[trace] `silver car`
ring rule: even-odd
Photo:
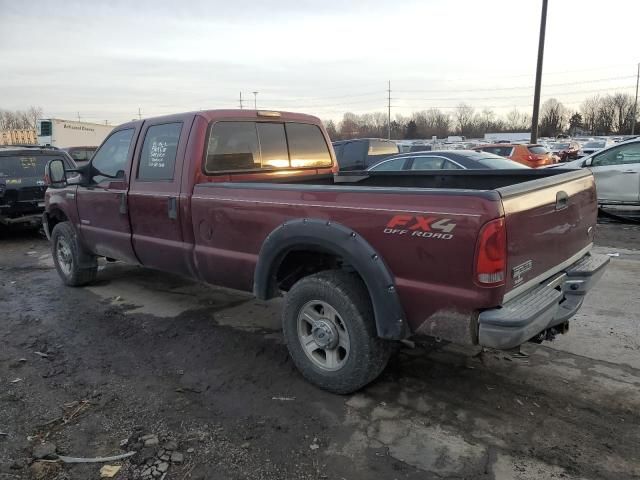
[[[587,156],[567,163],[555,165],[548,168],[588,168],[593,172],[596,183],[599,204],[609,204],[640,205],[640,139],[635,139],[622,143],[616,144]]]

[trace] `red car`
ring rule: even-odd
[[[545,146],[534,144],[496,144],[494,145],[485,145],[474,148],[474,150],[487,152],[502,156],[532,168],[536,168],[551,165],[557,163],[552,154]]]
[[[294,363],[308,380],[332,392],[349,393],[369,383],[382,372],[397,341],[412,336],[431,336],[458,343],[510,349],[526,342],[553,338],[581,306],[585,294],[603,272],[610,257],[591,254],[597,208],[593,176],[588,170],[566,171],[561,169],[435,172],[350,172],[336,175],[335,159],[328,136],[318,118],[301,114],[242,110],[213,110],[134,121],[115,128],[87,165],[68,178],[62,161],[51,161],[46,169],[51,183],[46,195],[45,229],[50,237],[55,267],[65,285],[80,286],[97,279],[97,257],[106,257],[194,278],[209,283],[251,292],[263,300],[284,294],[283,333]]]
[[[550,148],[553,153],[558,156],[561,162],[566,162],[577,159],[582,155],[581,148],[580,144],[578,142],[566,140],[562,140],[557,142],[550,145]]]

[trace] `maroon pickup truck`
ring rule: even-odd
[[[97,277],[97,257],[105,257],[190,277],[208,283],[252,292],[262,300],[286,293],[283,312],[283,332],[293,361],[306,378],[320,387],[339,393],[352,392],[378,377],[398,341],[413,336],[429,336],[452,342],[503,349],[552,338],[578,310],[587,291],[603,273],[609,257],[591,254],[597,209],[594,180],[589,170],[567,171],[561,169],[473,171],[365,172],[338,173],[328,135],[317,118],[294,113],[239,110],[212,110],[134,121],[115,128],[85,167],[66,172],[62,163],[54,160],[47,165],[48,188],[44,224],[52,245],[54,263],[65,285],[85,285]]]

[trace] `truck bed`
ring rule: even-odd
[[[332,221],[344,225],[363,237],[385,260],[393,275],[412,330],[453,340],[471,342],[472,332],[451,331],[443,333],[442,328],[455,329],[457,316],[468,319],[470,312],[501,305],[509,292],[540,276],[554,274],[548,269],[561,265],[579,253],[583,255],[592,242],[586,231],[595,221],[593,177],[587,171],[550,171],[484,172],[393,173],[303,177],[254,182],[201,183],[195,186],[192,198],[192,219],[194,227],[196,268],[207,282],[251,291],[261,246],[272,231],[289,220],[304,218]],[[483,224],[504,216],[507,228],[508,276],[505,286],[486,288],[474,282],[474,262],[476,241]],[[449,234],[393,225],[397,215],[424,219],[451,227]],[[556,211],[556,196],[566,190],[571,198],[567,207]],[[515,277],[511,270],[523,264]]]

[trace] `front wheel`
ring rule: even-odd
[[[283,329],[285,340],[294,363],[306,379],[319,387],[335,393],[344,394],[353,392],[374,380],[385,368],[391,352],[391,343],[377,337],[372,306],[367,290],[360,278],[348,272],[330,270],[308,276],[295,283],[286,296],[283,314]]]
[[[76,233],[70,222],[67,221],[56,224],[51,234],[52,253],[54,264],[59,275],[65,284],[71,286],[80,286],[85,285],[91,282],[96,278],[98,265],[96,257],[84,251],[78,240]]]

